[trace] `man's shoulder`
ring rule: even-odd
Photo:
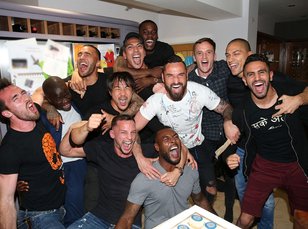
[[[156,41],[156,44],[155,49],[157,46],[157,48],[172,49],[173,50],[172,46],[169,44],[165,42],[160,41]]]

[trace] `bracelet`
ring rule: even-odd
[[[175,169],[178,169],[180,172],[180,176],[182,176],[184,171],[182,167],[176,166],[175,165]]]

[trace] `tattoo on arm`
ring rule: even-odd
[[[225,121],[226,120],[231,120],[232,118],[232,113],[233,109],[229,103],[222,99],[221,99],[219,104],[218,105],[214,110],[216,112],[222,115]]]

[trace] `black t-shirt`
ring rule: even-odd
[[[99,199],[98,204],[91,212],[98,217],[112,224],[116,224],[124,210],[131,183],[135,177],[139,172],[138,166],[134,156],[127,158],[120,158],[114,151],[114,147],[113,143],[107,143],[102,141],[100,137],[85,144],[84,149],[88,160],[97,164],[99,181]],[[141,225],[141,213],[136,218],[134,224]],[[143,152],[150,153],[154,151],[153,146]]]
[[[248,118],[252,136],[254,137],[257,147],[257,153],[265,159],[276,162],[286,163],[289,162],[293,162],[297,160],[296,155],[292,146],[292,139],[289,132],[286,122],[284,120],[286,115],[281,115],[277,117],[272,118],[272,115],[278,111],[274,108],[277,104],[277,103],[268,109],[262,109],[256,106],[252,100],[250,96],[248,104],[249,116]]]
[[[70,89],[70,91],[72,95],[72,99],[80,113],[83,119],[88,113],[92,108],[97,106],[105,101],[109,101],[110,100],[110,96],[108,92],[107,85],[107,75],[102,73],[98,73],[98,79],[96,83],[87,87],[86,93],[82,99],[81,98],[79,94]]]
[[[149,54],[146,55],[144,59],[145,64],[149,67],[147,68],[152,68],[165,65],[165,64],[170,57],[170,56],[174,55],[174,51],[172,47],[168,44],[157,40],[154,48],[153,53]]]
[[[49,210],[59,208],[64,202],[65,188],[62,167],[62,161],[60,156],[56,149],[56,145],[51,135],[46,130],[41,121],[38,121],[34,129],[29,132],[21,132],[11,129],[9,129],[2,142],[0,148],[0,174],[18,174],[18,179],[26,181],[29,183],[29,191],[20,193],[20,208],[37,211]]]

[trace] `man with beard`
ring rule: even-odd
[[[156,93],[149,98],[143,105],[135,116],[137,131],[141,130],[153,117],[157,116],[161,123],[172,128],[180,137],[182,142],[194,156],[196,152],[200,152],[199,156],[205,151],[203,143],[204,137],[201,132],[202,110],[205,106],[208,110],[213,110],[223,116],[226,126],[232,125],[231,118],[232,108],[227,102],[220,98],[211,90],[209,88],[191,81],[187,81],[187,72],[185,64],[179,56],[172,56],[164,67],[162,77],[163,82],[167,93]],[[204,179],[204,158],[199,157],[197,160],[200,179]],[[204,189],[207,187],[202,187],[200,188]]]
[[[250,93],[249,88],[245,86],[242,79],[243,75],[244,64],[247,57],[253,53],[247,40],[240,38],[236,38],[229,42],[226,48],[226,60],[233,76],[230,76],[227,85],[230,104],[235,108],[242,107],[243,101],[248,95]],[[302,82],[298,82],[291,78],[278,72],[273,72],[273,83],[282,82],[289,87],[293,87],[291,85],[303,87],[303,91],[293,96],[287,95],[283,95],[278,99],[282,102],[276,105],[275,109],[278,111],[275,115],[278,115],[292,113],[300,107],[300,106],[308,104],[308,87]],[[243,165],[245,153],[245,136],[242,135],[232,153],[236,151],[240,158],[240,164],[235,179],[235,183],[240,202],[242,202],[247,183],[247,178],[244,174]],[[258,229],[268,229],[273,228],[274,218],[274,211],[275,203],[273,194],[271,194],[265,204],[263,210],[262,215],[258,224]],[[223,157],[229,154],[224,154]]]
[[[111,125],[110,136],[113,140],[113,143],[104,142],[99,138],[86,142],[83,147],[76,148],[71,146],[71,143],[78,144],[83,144],[88,133],[92,131],[99,126],[103,118],[103,114],[93,114],[88,121],[77,127],[72,130],[71,135],[67,134],[61,142],[60,150],[63,155],[70,157],[87,157],[87,160],[91,161],[97,164],[99,179],[99,198],[95,208],[88,212],[80,219],[67,228],[87,228],[92,229],[109,228],[117,222],[125,207],[125,204],[131,182],[139,172],[138,166],[133,153],[133,148],[137,134],[134,120],[131,116],[125,115],[119,115],[114,118]],[[140,214],[135,221],[133,228],[140,228],[141,222]],[[153,146],[144,152],[154,152]]]
[[[11,84],[6,79],[0,79],[0,106],[1,118],[9,121],[9,128],[0,146],[0,227],[3,228],[17,228],[65,228],[62,223],[65,211],[62,206],[64,202],[65,188],[62,167],[62,161],[60,155],[57,151],[55,141],[39,119],[40,116],[39,111],[25,90]],[[17,178],[28,182],[30,188],[28,192],[19,193],[20,209],[17,217],[16,212],[14,195],[16,190]]]
[[[203,208],[214,213],[215,212],[202,193],[199,183],[198,175],[197,171],[186,165],[184,168],[181,168],[182,174],[175,186],[171,188],[165,185],[158,180],[154,180],[147,178],[144,174],[139,173],[132,183],[130,189],[125,210],[118,222],[116,228],[122,229],[126,228],[129,229],[142,206],[144,207],[145,217],[145,222],[144,229],[153,228],[168,219],[189,208],[188,198],[191,196],[194,203]],[[181,158],[181,142],[177,133],[170,128],[166,128],[157,132],[154,146],[159,155],[159,159],[152,165],[162,173],[169,172],[175,169]]]
[[[307,106],[301,107],[291,114],[277,114],[276,108],[279,104],[279,99],[282,95],[289,96],[293,96],[298,94],[303,91],[304,87],[299,85],[291,85],[281,82],[276,82],[270,83],[273,79],[273,73],[270,69],[266,57],[256,54],[248,56],[243,67],[243,80],[245,84],[250,90],[250,95],[245,98],[242,108],[235,109],[233,115],[233,123],[239,127],[242,133],[246,135],[245,142],[245,159],[242,165],[246,175],[250,172],[246,190],[242,202],[242,212],[236,224],[242,228],[249,228],[256,217],[260,217],[264,203],[275,188],[283,188],[287,192],[291,210],[291,213],[294,217],[294,228],[307,228],[308,224],[308,184],[307,180],[308,168],[308,158],[307,154],[308,142],[303,123],[307,122],[308,113]],[[232,170],[240,165],[240,156],[234,153],[227,157],[227,163]]]

